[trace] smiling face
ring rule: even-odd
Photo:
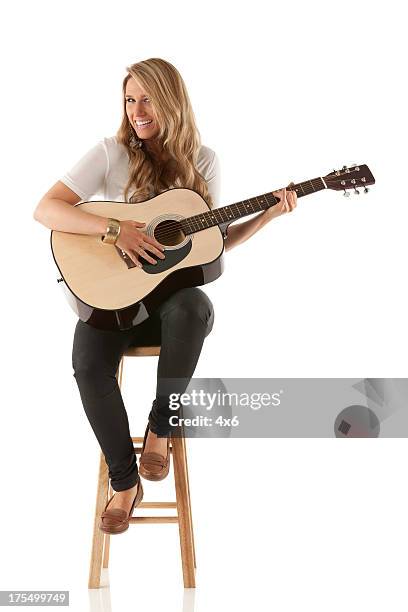
[[[142,140],[153,139],[159,134],[159,127],[155,118],[150,98],[143,89],[139,87],[138,83],[132,77],[127,80],[125,93],[126,105],[126,111],[128,118],[136,132],[137,136]]]

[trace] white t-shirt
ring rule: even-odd
[[[124,190],[128,180],[128,157],[126,147],[118,143],[116,137],[104,137],[80,159],[60,180],[85,201],[91,200],[96,195],[106,201],[125,202]],[[197,165],[197,170],[204,176],[214,203],[214,208],[219,205],[220,187],[220,173],[219,162],[215,152],[202,144],[199,154]]]

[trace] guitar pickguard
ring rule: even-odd
[[[142,264],[142,267],[145,272],[152,274],[159,273],[165,271],[178,263],[184,259],[188,255],[191,250],[192,246],[191,239],[185,245],[179,248],[175,249],[165,249],[164,253],[165,255],[165,259],[157,259],[157,264],[152,264],[139,258],[139,260]],[[155,257],[154,253],[152,256]]]
[[[190,253],[192,246],[191,238],[186,244],[175,249],[164,249],[165,258],[164,260],[157,258],[157,264],[153,264],[145,260],[139,255],[139,260],[142,264],[142,269],[147,273],[152,274],[156,274],[167,270],[181,261]],[[120,257],[125,263],[129,269],[136,267],[136,265],[130,257],[118,247],[114,245]],[[153,254],[151,254],[152,257],[157,257]]]

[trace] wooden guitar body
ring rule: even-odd
[[[174,229],[181,220],[203,213],[211,212],[205,200],[195,191],[183,188],[173,188],[151,199],[140,203],[93,201],[76,204],[84,211],[98,215],[123,220],[134,220],[146,223],[142,230],[165,245],[165,259],[161,260],[150,252],[158,264],[152,264],[139,257],[142,268],[137,267],[132,260],[115,245],[104,245],[101,236],[75,234],[53,230],[51,234],[51,248],[69,303],[80,319],[100,329],[125,330],[141,323],[165,300],[178,289],[206,284],[218,278],[223,270],[224,238],[218,224],[189,235]]]

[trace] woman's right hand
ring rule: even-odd
[[[157,264],[157,261],[150,256],[146,251],[147,250],[164,259],[165,255],[163,254],[164,248],[157,240],[139,229],[147,225],[141,222],[130,220],[120,221],[120,234],[115,244],[126,253],[129,257],[138,267],[143,267],[139,260],[139,255],[152,264]]]

